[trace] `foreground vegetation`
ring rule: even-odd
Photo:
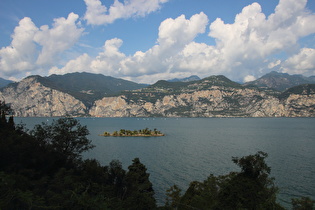
[[[75,119],[71,118],[61,118],[49,125],[44,123],[36,126],[30,132],[20,125],[15,125],[12,115],[9,119],[5,118],[9,110],[5,104],[0,102],[0,208],[4,210],[9,209],[154,209],[158,208],[163,209],[284,209],[276,202],[277,188],[274,184],[274,179],[269,177],[270,169],[265,163],[266,153],[262,152],[240,158],[235,157],[231,160],[241,168],[240,172],[232,172],[226,175],[218,176],[211,175],[203,182],[193,181],[185,193],[175,185],[168,190],[165,206],[157,207],[154,195],[154,191],[145,166],[136,157],[125,171],[120,162],[114,159],[108,166],[101,166],[97,160],[82,160],[81,153],[94,148],[87,136],[90,132]],[[293,199],[293,209],[314,209],[314,201],[308,198]]]
[[[166,135],[162,133],[156,129],[152,130],[145,128],[146,129],[138,130],[134,130],[134,131],[122,129],[119,131],[114,131],[113,133],[105,132],[100,136],[104,136],[123,137],[155,137],[162,136]]]

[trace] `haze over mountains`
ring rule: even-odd
[[[13,81],[2,79],[4,78],[0,78],[0,88],[4,87],[13,82]]]
[[[0,99],[11,105],[17,116],[62,116],[66,115],[77,116],[120,117],[147,117],[151,116],[172,117],[279,117],[315,117],[315,85],[310,85],[315,83],[314,77],[305,77],[298,75],[290,75],[276,72],[272,72],[256,80],[245,84],[235,83],[224,76],[213,76],[201,79],[196,76],[182,79],[175,79],[168,81],[161,80],[150,86],[98,74],[84,73],[72,73],[64,75],[52,75],[48,77],[30,76],[17,83],[9,84],[0,90]]]

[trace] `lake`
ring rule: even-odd
[[[185,191],[191,181],[204,181],[210,174],[219,175],[225,175],[232,171],[239,171],[238,167],[231,161],[232,157],[239,157],[254,154],[258,151],[264,151],[269,155],[266,161],[271,168],[271,176],[275,177],[275,182],[280,190],[278,197],[281,204],[287,208],[290,207],[291,198],[303,196],[308,196],[315,200],[315,118],[78,118],[82,125],[86,125],[91,133],[89,137],[96,147],[92,150],[84,154],[84,158],[94,158],[104,165],[108,165],[111,160],[115,159],[121,161],[124,169],[131,165],[134,158],[138,157],[148,170],[158,204],[163,204],[165,200],[165,190],[175,184]],[[98,135],[106,131],[111,132],[122,129],[135,130],[147,128],[152,129],[156,128],[167,135],[163,137],[103,137]],[[42,122],[51,122],[53,118],[15,118],[16,123],[23,122],[30,128]]]

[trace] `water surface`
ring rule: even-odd
[[[96,158],[102,165],[108,165],[111,160],[116,159],[121,161],[125,170],[131,164],[133,159],[137,157],[147,166],[159,205],[164,203],[166,189],[175,184],[186,190],[190,182],[195,180],[204,181],[210,174],[223,175],[233,171],[239,171],[238,167],[230,161],[232,157],[241,157],[261,151],[267,152],[269,156],[266,161],[271,168],[271,174],[275,179],[276,185],[280,188],[279,201],[283,205],[288,208],[293,197],[308,196],[315,200],[315,118],[78,118],[83,125],[87,125],[90,132],[90,138],[96,147],[83,156],[87,158]],[[163,137],[103,137],[97,135],[107,131],[112,132],[119,129],[137,130],[147,128],[152,129],[156,128],[167,135]],[[41,122],[51,122],[53,118],[16,118],[16,122],[23,121],[30,128]]]

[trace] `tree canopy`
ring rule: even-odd
[[[182,195],[180,194],[181,190],[176,186],[171,187],[168,191],[168,198],[166,204],[169,208],[188,209],[257,209],[284,209],[276,202],[277,189],[274,185],[273,180],[275,179],[269,177],[270,169],[265,162],[267,154],[263,152],[257,152],[256,154],[247,156],[241,158],[233,157],[231,160],[241,168],[241,172],[231,172],[226,175],[218,176],[210,175],[204,182],[192,181],[187,191]]]
[[[91,149],[94,147],[91,143],[91,141],[86,137],[90,134],[86,126],[82,126],[79,121],[73,118],[60,118],[57,120],[52,122],[52,124],[42,123],[42,125],[36,125],[33,131],[31,131],[31,135],[39,142],[40,142],[42,146],[49,147],[53,150],[61,154],[66,156],[67,158],[72,159],[80,158],[82,153]]]

